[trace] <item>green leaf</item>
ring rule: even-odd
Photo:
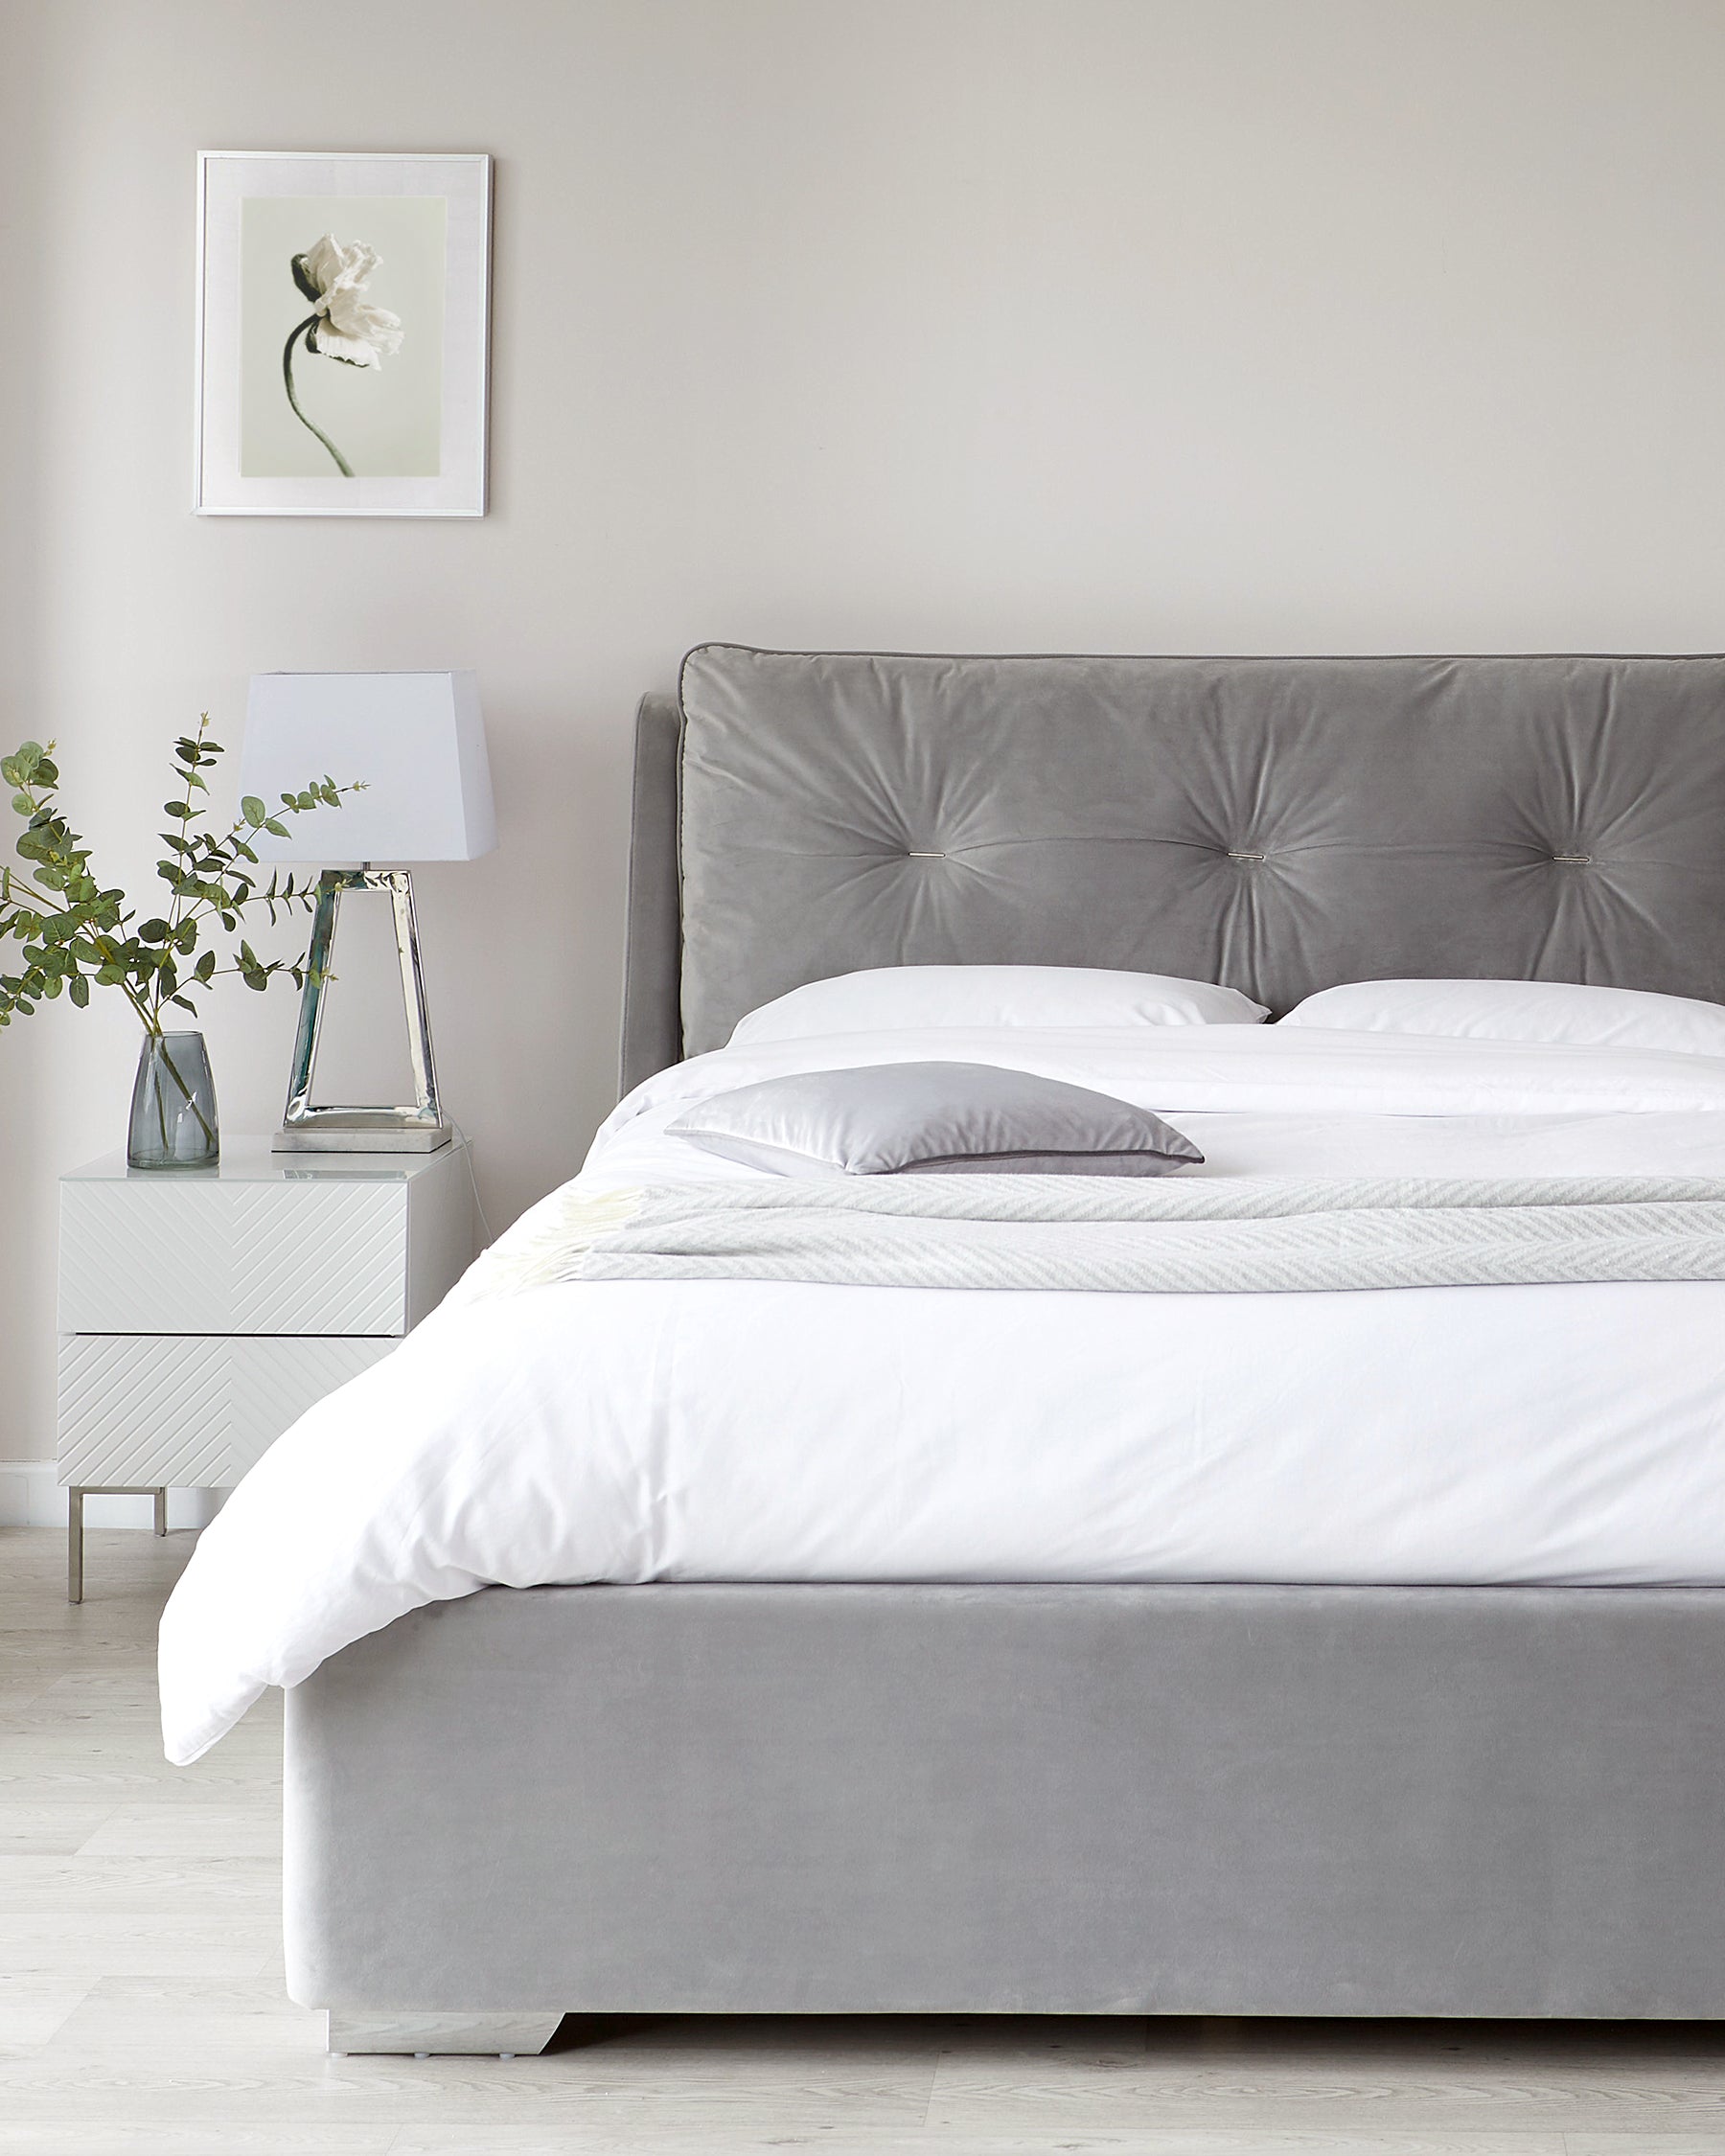
[[[23,792],[13,794],[12,806],[18,814],[27,816],[33,814],[34,805]]]
[[[176,993],[170,997],[168,1000],[182,1007],[197,1016],[196,1006],[183,995]]]
[[[162,943],[168,940],[172,932],[170,925],[166,920],[156,917],[145,922],[138,929],[138,936],[146,942]]]
[[[264,823],[268,814],[265,804],[261,797],[249,794],[242,798],[241,808],[250,826],[254,828]]]
[[[79,1008],[84,1008],[88,1006],[90,998],[90,989],[88,980],[81,974],[74,976],[69,983],[69,992],[72,1002]]]
[[[163,813],[183,820],[192,816],[194,813],[185,803],[169,802],[163,805]]]
[[[268,986],[267,974],[261,968],[243,972],[242,977],[246,986],[254,991],[263,992],[266,991]]]
[[[207,984],[212,977],[216,969],[217,957],[213,951],[206,951],[198,960],[194,970],[196,978]]]
[[[269,817],[264,822],[262,828],[271,835],[283,838],[289,837],[289,833],[287,827],[279,818]]]

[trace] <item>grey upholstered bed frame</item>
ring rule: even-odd
[[[329,2011],[335,2049],[531,2049],[565,2011],[990,2011],[1715,2017],[1725,2013],[1725,1591],[1644,1589],[1237,1587],[732,1586],[495,1590],[415,1613],[336,1655],[288,1698],[287,1931],[292,1996]],[[708,646],[685,662],[680,702],[649,698],[638,721],[623,1064],[626,1084],[721,1039],[739,1011],[800,980],[868,964],[972,959],[1106,964],[1226,979],[1279,1007],[1333,980],[1422,973],[1547,976],[1725,996],[1725,663],[1714,658],[1287,660],[992,659],[774,654]]]

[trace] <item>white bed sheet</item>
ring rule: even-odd
[[[388,1360],[323,1402],[270,1450],[206,1530],[162,1620],[161,1696],[168,1756],[195,1759],[271,1684],[295,1684],[331,1653],[418,1605],[494,1585],[675,1580],[1725,1583],[1725,1286],[1706,1283],[1441,1289],[1314,1295],[1155,1296],[850,1288],[744,1282],[567,1283],[476,1301],[460,1291]],[[1097,1033],[919,1032],[722,1050],[660,1074],[620,1107],[595,1140],[589,1186],[753,1174],[664,1134],[691,1100],[783,1071],[897,1060],[993,1061],[1090,1084],[1171,1116],[1208,1154],[1202,1173],[1725,1173],[1725,1059],[1238,1026]],[[534,1237],[531,1212],[504,1242]]]

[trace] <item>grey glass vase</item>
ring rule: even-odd
[[[215,1165],[219,1158],[218,1111],[212,1075],[202,1034],[189,1030],[144,1037],[131,1103],[127,1153],[128,1164],[135,1169],[161,1170],[203,1168]]]

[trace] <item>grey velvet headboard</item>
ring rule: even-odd
[[[1725,658],[1571,656],[1348,658],[966,657],[784,654],[708,644],[684,660],[679,700],[647,699],[637,727],[623,1064],[624,1086],[724,1041],[741,1013],[801,982],[871,965],[1008,961],[1124,968],[1225,981],[1282,1011],[1314,990],[1351,978],[1454,975],[1572,979],[1725,999]]]

